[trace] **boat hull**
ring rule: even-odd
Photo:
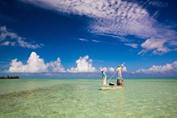
[[[109,90],[120,89],[124,87],[122,86],[101,86],[101,90]]]

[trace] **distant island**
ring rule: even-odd
[[[9,76],[5,77],[4,76],[0,77],[0,79],[19,79],[21,77],[17,76]]]

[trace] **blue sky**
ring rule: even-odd
[[[0,0],[0,71],[1,75],[12,75],[19,74],[25,77],[33,77],[37,76],[48,77],[96,77],[100,74],[100,70],[104,69],[109,73],[113,73],[118,65],[125,62],[124,75],[128,77],[177,77],[177,20],[176,9],[177,2],[173,0],[120,0],[86,0],[84,1],[78,0],[19,0]]]

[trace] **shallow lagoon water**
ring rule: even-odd
[[[131,79],[125,80],[125,86],[123,89],[113,90],[108,90],[104,91],[100,90],[100,86],[101,80],[87,79],[21,79],[17,80],[0,80],[0,118],[8,118],[35,117],[68,118],[109,118],[107,117],[116,118],[177,118],[177,79]]]

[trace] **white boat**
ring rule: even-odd
[[[124,66],[125,62],[123,64],[119,65],[116,71],[115,72],[108,81],[109,82],[114,76],[118,71],[118,77],[116,83],[114,83],[110,82],[109,85],[107,85],[103,86],[102,84],[101,89],[102,90],[107,90],[120,89],[124,88],[124,81],[121,73]],[[102,83],[105,83],[106,79],[103,78],[104,82]],[[104,71],[105,70],[102,70],[102,74]],[[102,77],[104,77],[103,75]]]
[[[101,86],[101,90],[106,90],[119,89],[123,88],[123,86],[119,85],[121,86],[111,86],[107,85],[105,86]]]

